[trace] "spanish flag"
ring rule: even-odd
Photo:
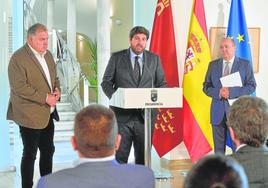
[[[203,0],[195,0],[193,3],[193,7],[191,17],[189,32],[188,36],[188,40],[184,70],[183,91],[184,95],[183,106],[183,137],[184,142],[189,154],[192,161],[196,161],[212,150],[213,142],[212,131],[212,127],[210,123],[210,109],[211,99],[203,93],[202,89],[202,85],[204,80],[208,65],[211,59],[209,46],[208,39],[205,15],[204,9]]]

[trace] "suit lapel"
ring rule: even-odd
[[[150,66],[149,65],[150,61],[151,62],[149,58],[150,58],[147,53],[146,50],[144,50],[143,55],[143,62],[142,73],[140,83],[141,83],[144,78],[145,80],[145,74],[146,76],[145,72],[147,72],[147,68],[148,70]],[[144,67],[147,66],[146,68]]]
[[[235,57],[231,71],[231,73],[233,73],[239,70],[238,67],[239,69],[239,62],[237,58],[238,57]]]
[[[222,77],[223,69],[223,59],[221,59],[223,58],[219,59],[218,64],[217,68],[218,67],[217,71],[217,75],[219,75],[220,79]]]
[[[50,88],[49,84],[46,77],[45,73],[41,65],[37,59],[28,45],[29,44],[25,44],[25,48],[27,52],[33,61],[35,66],[37,66],[38,70],[40,71],[46,82],[49,88]],[[49,73],[50,71],[51,73],[50,69],[51,70],[49,66]]]

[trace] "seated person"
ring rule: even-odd
[[[184,188],[248,188],[248,183],[247,178],[242,166],[234,160],[223,155],[211,155],[205,157],[197,162],[192,168],[186,178],[184,184]]]
[[[65,169],[43,177],[39,181],[37,187],[40,188],[60,188],[58,187],[67,188],[89,188],[103,188],[107,187],[112,188],[138,188],[136,187],[145,188],[153,188],[155,185],[155,179],[152,170],[142,165],[120,164],[115,160],[115,151],[119,148],[121,138],[119,134],[115,116],[112,110],[100,105],[91,105],[84,108],[76,115],[74,129],[74,135],[71,140],[72,145],[79,155],[79,160],[74,168]]]
[[[237,148],[235,153],[231,155],[234,158],[243,166],[247,175],[249,182],[250,188],[264,188],[268,187],[268,149],[265,143],[267,138],[268,132],[268,105],[264,100],[257,97],[244,96],[235,101],[231,107],[227,119],[227,124],[229,128],[231,137]]]

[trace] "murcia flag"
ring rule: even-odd
[[[151,42],[149,50],[159,55],[161,60],[167,82],[169,87],[179,87],[179,82],[177,60],[175,41],[173,19],[172,15],[171,0],[158,0],[155,15]],[[181,113],[179,113],[180,109],[172,108],[170,109],[159,109],[157,119],[155,124],[155,128],[153,138],[153,144],[159,156],[161,157],[179,144],[183,140],[182,133],[183,135],[182,126],[182,118],[180,117]]]

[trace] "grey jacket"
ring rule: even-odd
[[[99,162],[91,162],[83,163],[79,165],[74,168],[65,169],[43,177],[38,182],[37,188],[100,188],[154,188],[155,184],[154,176],[152,170],[144,166],[140,165],[123,164],[119,164],[115,159],[111,161]]]
[[[144,56],[143,59],[142,75],[139,84],[136,83],[134,78],[133,69],[131,64],[130,53],[130,49],[126,49],[121,51],[113,53],[109,61],[105,71],[101,85],[104,92],[109,99],[118,88],[151,88],[152,86],[156,88],[165,87],[167,86],[167,82],[166,82],[160,59],[157,55],[149,51],[145,50],[143,53]],[[133,113],[137,113],[137,110],[127,109],[123,109],[112,107],[112,108],[116,115],[118,121],[125,122],[129,120]],[[141,110],[139,115],[143,116],[143,112]]]
[[[235,153],[230,156],[234,158],[243,166],[248,177],[250,188],[267,188],[268,186],[268,149],[266,146],[262,146],[257,148],[253,147],[247,145],[241,148]]]

